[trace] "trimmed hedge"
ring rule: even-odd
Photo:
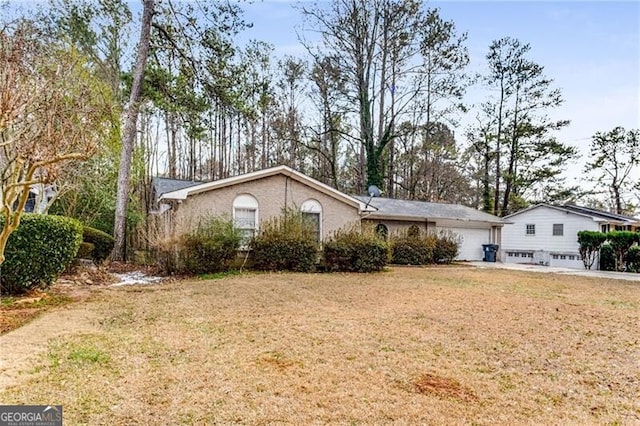
[[[314,270],[318,257],[318,246],[315,231],[312,224],[299,212],[289,209],[285,209],[282,214],[262,223],[260,233],[252,239],[250,245],[253,264],[253,269],[268,271],[282,271],[309,272]]]
[[[423,265],[433,263],[433,257],[436,244],[436,239],[434,235],[417,236],[411,235],[408,231],[402,234],[391,237],[391,263],[401,265]]]
[[[281,237],[283,238],[258,238],[254,239],[251,245],[252,251],[253,268],[258,270],[269,271],[282,271],[309,272],[314,269],[318,255],[317,243],[294,238]]]
[[[110,235],[100,230],[88,226],[84,226],[82,238],[84,243],[88,243],[93,244],[94,248],[91,252],[90,258],[96,263],[101,263],[109,257],[113,249],[116,240]]]
[[[614,271],[616,264],[615,252],[613,248],[610,243],[604,243],[600,248],[600,270],[607,271]]]
[[[356,226],[349,229],[337,231],[331,240],[327,241],[324,245],[324,258],[325,268],[330,272],[372,272],[381,271],[387,263],[389,258],[389,250],[387,245],[373,230],[368,228],[362,229]]]
[[[579,231],[577,235],[578,236],[579,250],[585,269],[590,269],[595,261],[600,248],[607,238],[606,234],[598,231]]]
[[[612,231],[606,234],[607,238],[615,254],[615,269],[622,272],[624,265],[624,259],[627,252],[638,240],[639,234],[635,232],[627,231]]]
[[[95,248],[94,244],[82,241],[80,245],[77,254],[76,253],[76,258],[81,259],[92,259],[93,252]]]
[[[640,273],[640,246],[636,245],[637,246],[633,246],[626,252],[624,260],[625,261],[626,271]]]
[[[0,289],[2,293],[16,294],[25,292],[33,288],[49,286],[65,269],[74,259],[82,241],[82,224],[75,219],[59,216],[24,213],[21,219],[20,226],[10,235],[5,252],[5,261],[0,267]],[[0,226],[4,226],[4,216],[0,220]]]

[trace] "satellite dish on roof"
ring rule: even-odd
[[[368,194],[370,197],[365,206],[365,210],[368,207],[371,201],[374,197],[380,197],[382,193],[382,191],[375,185],[370,185],[367,190]]]
[[[382,195],[382,191],[375,185],[370,185],[368,188],[367,192],[370,197],[379,197]]]

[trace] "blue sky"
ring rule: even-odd
[[[442,18],[454,21],[459,32],[467,32],[472,70],[481,72],[485,64],[484,57],[492,40],[506,36],[514,37],[531,45],[530,58],[543,65],[547,76],[554,79],[556,86],[562,90],[565,103],[551,114],[553,118],[571,120],[571,125],[558,135],[563,142],[577,146],[584,157],[566,172],[574,182],[580,182],[581,171],[587,154],[590,138],[596,131],[608,131],[619,125],[628,129],[640,127],[640,2],[632,1],[445,1],[429,1],[428,7],[439,7]],[[247,20],[255,24],[244,37],[259,39],[274,44],[277,53],[298,55],[304,52],[297,40],[296,29],[300,30],[301,16],[293,7],[298,2],[282,0],[266,0],[244,5]],[[462,122],[469,122],[473,117],[462,117]]]
[[[442,18],[454,21],[459,32],[467,32],[472,71],[482,72],[485,62],[484,57],[492,40],[506,36],[514,37],[531,45],[530,58],[544,66],[546,75],[555,80],[556,87],[561,88],[565,103],[550,114],[553,119],[570,119],[572,124],[558,134],[560,140],[579,148],[583,158],[566,171],[572,182],[588,184],[580,180],[591,137],[596,131],[608,131],[619,125],[628,129],[640,127],[640,1],[547,1],[518,1],[442,0],[428,2],[427,7],[439,7]],[[253,23],[253,27],[239,35],[240,44],[251,39],[262,40],[275,46],[277,55],[304,56],[304,49],[298,41],[297,33],[301,28],[301,13],[294,8],[298,0],[254,0],[253,3],[240,1],[247,21]],[[10,5],[30,6],[43,0],[9,0]],[[456,133],[462,135],[465,123],[472,123],[473,115],[459,117],[463,127]],[[471,103],[481,100],[475,94],[480,90],[471,90],[467,101]],[[131,0],[133,12],[140,12],[140,2]],[[319,4],[327,4],[327,0],[319,0]],[[635,178],[640,180],[640,171]]]

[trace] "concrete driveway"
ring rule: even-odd
[[[539,265],[525,264],[517,264],[497,262],[469,262],[470,265],[480,268],[496,268],[516,270],[545,273],[551,273],[582,276],[596,278],[615,279],[631,281],[640,281],[640,273],[630,273],[594,270],[582,270],[566,268],[552,267]]]

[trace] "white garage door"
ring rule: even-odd
[[[555,267],[560,267],[578,269],[584,269],[584,265],[582,260],[579,255],[571,254],[560,254],[552,253],[550,257],[550,266]]]
[[[457,260],[478,261],[482,260],[484,255],[483,252],[482,245],[490,243],[490,229],[451,228],[438,228],[441,229],[447,229],[461,236],[463,239],[458,255]]]

